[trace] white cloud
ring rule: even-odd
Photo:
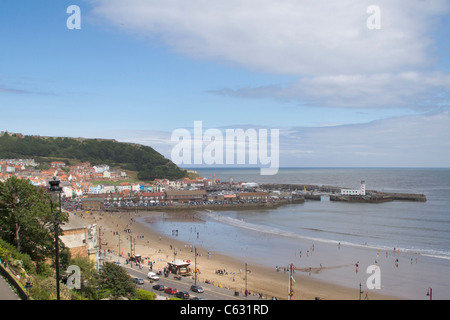
[[[432,25],[430,17],[448,12],[449,4],[444,0],[409,0],[405,1],[377,0],[376,4],[381,8],[381,30],[368,30],[366,22],[370,15],[365,11],[374,1],[360,0],[343,0],[337,1],[311,0],[192,0],[188,1],[170,0],[95,0],[94,14],[126,31],[147,37],[152,41],[159,39],[176,51],[198,58],[216,59],[233,63],[255,70],[273,73],[303,75],[347,74],[399,72],[430,63],[428,51],[432,44],[428,33]]]
[[[138,35],[155,44],[163,43],[175,51],[200,59],[211,59],[234,64],[252,70],[277,74],[299,75],[299,81],[283,86],[277,85],[255,88],[227,89],[219,88],[213,92],[241,97],[295,100],[304,105],[314,106],[371,108],[386,107],[421,109],[448,104],[449,74],[424,71],[435,64],[436,59],[432,54],[436,48],[432,36],[436,21],[450,12],[450,2],[443,0],[376,0],[341,0],[337,1],[315,0],[192,0],[188,1],[172,0],[95,0],[93,12],[95,16],[129,33]],[[367,8],[374,4],[380,8],[381,30],[368,30],[367,25]]]
[[[289,158],[280,156],[284,161],[280,162],[285,166],[303,165],[308,166],[443,166],[448,167],[450,163],[450,155],[448,151],[450,147],[450,112],[442,112],[436,114],[408,116],[385,119],[363,124],[337,126],[321,128],[291,128],[281,132],[282,140],[280,148],[283,152],[291,151]],[[309,154],[295,153],[296,149],[313,151]]]
[[[303,78],[286,86],[270,86],[254,88],[224,89],[213,91],[214,93],[247,98],[270,98],[282,100],[292,100],[314,106],[324,106],[364,108],[390,108],[388,107],[418,109],[449,106],[450,75],[438,72],[429,73],[409,72],[403,72],[397,74],[389,73],[366,75],[360,74],[348,75],[350,74],[320,76]]]
[[[280,136],[279,145],[281,166],[304,166],[308,167],[333,166],[366,167],[377,166],[415,166],[446,167],[450,166],[450,129],[450,112],[441,112],[433,114],[397,117],[360,124],[323,127],[292,127],[280,128]],[[171,132],[149,131],[131,131],[121,133],[122,141],[138,143],[149,145],[170,159],[172,148],[177,144],[171,141]],[[225,128],[216,128],[224,132]],[[204,132],[209,128],[204,127]],[[261,127],[255,125],[255,129]]]

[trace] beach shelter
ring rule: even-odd
[[[168,269],[174,274],[179,274],[181,275],[190,273],[190,267],[189,269],[190,263],[180,260],[177,259],[171,262],[168,262]]]

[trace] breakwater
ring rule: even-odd
[[[223,204],[202,204],[198,205],[184,204],[177,204],[162,206],[134,207],[115,207],[105,208],[106,211],[116,212],[121,211],[178,211],[201,210],[245,210],[264,209],[268,208],[272,209],[281,206],[289,204],[298,204],[306,202],[304,197],[296,197],[291,199],[284,199],[275,201],[271,201],[254,203]]]
[[[397,193],[381,192],[374,190],[367,190],[365,196],[351,196],[341,195],[341,190],[346,188],[334,186],[300,184],[299,184],[262,184],[259,188],[266,190],[294,191],[302,193],[303,197],[307,200],[321,200],[322,195],[329,195],[331,201],[363,202],[376,203],[398,200],[399,201],[408,201],[427,202],[426,194],[403,193]]]
[[[281,199],[272,199],[268,201],[231,203],[207,204],[191,204],[175,203],[170,205],[158,206],[109,207],[104,210],[113,212],[120,211],[171,211],[210,210],[246,210],[270,208],[275,208],[283,205],[304,203],[306,200],[321,201],[323,196],[329,197],[330,201],[342,201],[352,203],[380,203],[392,201],[407,201],[426,202],[427,198],[424,194],[379,192],[375,190],[367,190],[365,196],[357,195],[350,196],[341,194],[342,187],[318,185],[294,184],[262,184],[257,187],[258,190],[263,190],[270,193],[277,191],[280,192],[291,193],[292,197]],[[211,188],[207,191],[219,191],[224,189],[217,188]]]

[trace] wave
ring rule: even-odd
[[[218,222],[233,226],[242,229],[250,230],[272,236],[277,236],[286,237],[292,239],[297,239],[329,244],[368,249],[379,251],[393,251],[394,246],[377,245],[364,243],[356,243],[348,241],[332,240],[318,237],[314,237],[303,235],[269,226],[250,223],[243,220],[219,214],[211,210],[207,209],[204,213],[206,217]],[[406,248],[396,247],[395,250],[402,253],[415,254],[430,257],[450,260],[450,252],[430,249],[410,248]],[[331,233],[327,231],[313,228],[307,229],[316,232],[320,232]]]

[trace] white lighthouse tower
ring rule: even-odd
[[[365,182],[363,179],[361,182],[361,191],[360,195],[364,196],[366,195]]]

